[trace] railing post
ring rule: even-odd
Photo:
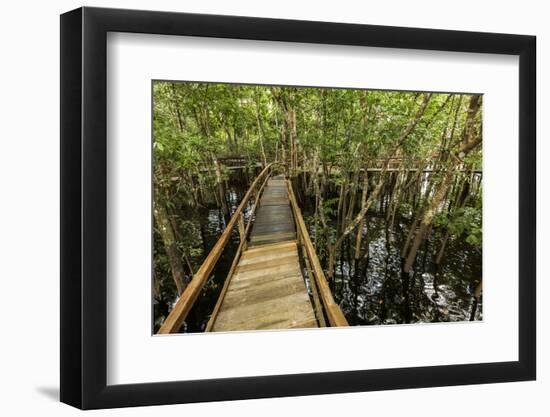
[[[316,278],[314,277],[306,251],[305,246],[299,245],[300,249],[301,248],[307,275],[311,289],[313,298],[316,316],[320,327],[326,327],[326,323],[321,302],[320,301],[316,283],[315,282]]]
[[[246,231],[244,221],[244,216],[242,212],[241,212],[239,216],[238,227],[240,238],[241,242],[244,242],[244,251],[246,248]]]

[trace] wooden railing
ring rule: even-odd
[[[231,267],[219,301],[220,304],[227,289],[227,285],[237,265],[241,253],[245,248],[247,235],[250,229],[254,212],[256,208],[262,191],[276,164],[273,163],[266,166],[256,178],[250,187],[228,223],[222,234],[200,267],[194,275],[191,281],[185,289],[159,330],[157,334],[177,333],[210,276],[228,241],[236,224],[239,228],[240,242],[235,258]],[[255,192],[255,200],[247,225],[244,225],[244,210],[249,200]],[[219,309],[219,305],[217,304],[214,311],[215,315]],[[207,328],[207,332],[211,327],[211,322]],[[255,191],[259,184],[259,190]]]
[[[287,186],[290,201],[296,224],[298,243],[302,248],[307,272],[312,291],[314,304],[317,316],[320,326],[324,327],[326,323],[324,319],[323,310],[326,315],[330,326],[334,327],[339,326],[349,326],[348,322],[339,306],[334,300],[329,286],[321,266],[304,221],[294,193],[291,182],[287,179]]]
[[[247,224],[245,226],[242,214],[239,220],[239,228],[240,242],[231,266],[224,283],[222,290],[206,327],[205,332],[211,332],[222,304],[230,282],[233,275],[238,265],[242,252],[246,250],[248,236],[253,222],[252,221],[263,190],[267,182],[271,175],[272,171],[267,174],[256,195],[254,203],[251,209],[250,215]]]

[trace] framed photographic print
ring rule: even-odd
[[[61,15],[61,401],[85,409],[531,380],[536,376],[535,327],[535,37],[528,36],[242,17],[92,8],[82,8]]]

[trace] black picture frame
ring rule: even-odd
[[[532,380],[536,377],[536,142],[535,136],[536,80],[536,38],[532,36],[273,19],[84,7],[61,15],[61,324],[61,401],[79,408],[86,409],[290,396]],[[106,306],[107,182],[106,40],[108,32],[121,32],[329,44],[515,55],[519,57],[519,302],[519,361],[488,363],[249,377],[107,386],[107,348],[106,338],[107,318]]]

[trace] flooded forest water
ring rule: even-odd
[[[409,275],[402,273],[401,249],[412,220],[410,214],[398,210],[392,229],[386,218],[382,195],[377,203],[368,211],[364,225],[364,245],[368,245],[368,250],[358,260],[354,259],[355,233],[350,234],[342,244],[336,256],[334,275],[330,285],[335,300],[341,307],[350,325],[371,325],[482,320],[482,299],[474,297],[474,290],[481,280],[482,272],[482,255],[480,247],[469,244],[463,237],[453,237],[448,240],[442,261],[438,265],[435,260],[443,238],[443,231],[433,226],[418,252],[414,269]],[[185,201],[173,201],[174,220],[179,231],[182,252],[187,254],[185,261],[191,270],[197,270],[223,231],[231,215],[236,209],[247,190],[253,174],[232,173],[226,184],[226,198],[230,213],[225,213],[218,207],[207,207],[189,208]],[[239,233],[234,229],[231,238],[206,285],[190,312],[180,332],[203,332],[222,288],[239,243]],[[155,230],[154,237],[155,258],[154,273],[153,332],[157,331],[177,299],[177,292],[170,275],[169,265],[159,234]],[[295,181],[295,190],[313,242],[317,241],[314,223],[315,197],[307,195],[300,181]],[[317,252],[326,273],[327,261],[326,250],[319,246]],[[336,220],[329,215],[328,220],[331,230],[336,228]],[[244,214],[247,220],[250,206]],[[327,199],[338,196],[327,195]]]

